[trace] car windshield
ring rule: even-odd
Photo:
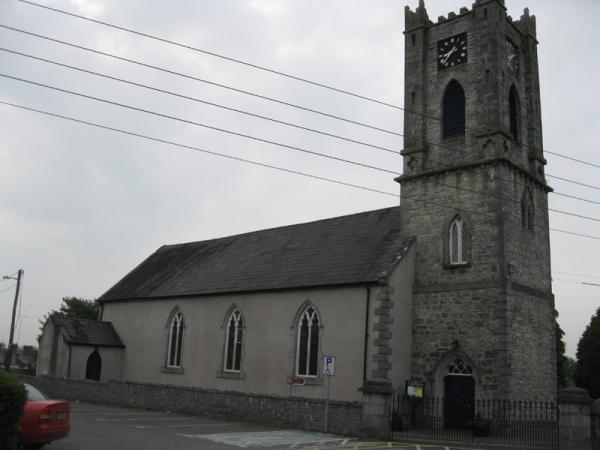
[[[25,384],[26,389],[27,393],[27,399],[28,401],[32,401],[47,400],[48,398],[42,393],[38,390],[32,386]]]

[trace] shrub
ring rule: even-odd
[[[23,407],[26,401],[26,393],[24,384],[13,375],[4,371],[0,371],[0,450],[12,450],[16,449],[18,445],[19,435],[18,422],[23,413]]]

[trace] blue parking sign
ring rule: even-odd
[[[324,356],[323,361],[323,372],[322,370],[323,375],[330,376],[334,376],[335,372],[335,359],[337,359],[333,356]]]

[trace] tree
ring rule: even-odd
[[[588,390],[592,399],[600,398],[600,306],[594,315],[593,315],[581,338],[580,338],[577,349],[577,362],[575,370],[575,381],[578,386]]]
[[[57,310],[53,310],[46,314],[40,322],[41,325],[40,330],[42,330],[46,322],[51,315],[56,313],[65,315],[69,317],[97,320],[99,316],[100,306],[96,300],[90,300],[74,297],[62,297],[62,303],[58,311]]]
[[[563,339],[564,335],[564,332],[560,326],[558,320],[558,312],[556,312],[555,325],[555,338],[557,370],[557,383],[559,389],[567,387],[570,379],[569,372],[569,358],[566,356],[565,351],[566,347]]]

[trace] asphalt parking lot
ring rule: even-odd
[[[66,439],[52,443],[47,449],[52,450],[151,450],[155,449],[159,450],[228,450],[244,448],[277,450],[284,449],[308,450],[346,449],[376,450],[390,448],[412,450],[472,450],[438,445],[421,445],[409,443],[364,441],[328,434],[278,428],[247,423],[222,421],[203,417],[179,414],[83,403],[72,403],[71,432]]]

